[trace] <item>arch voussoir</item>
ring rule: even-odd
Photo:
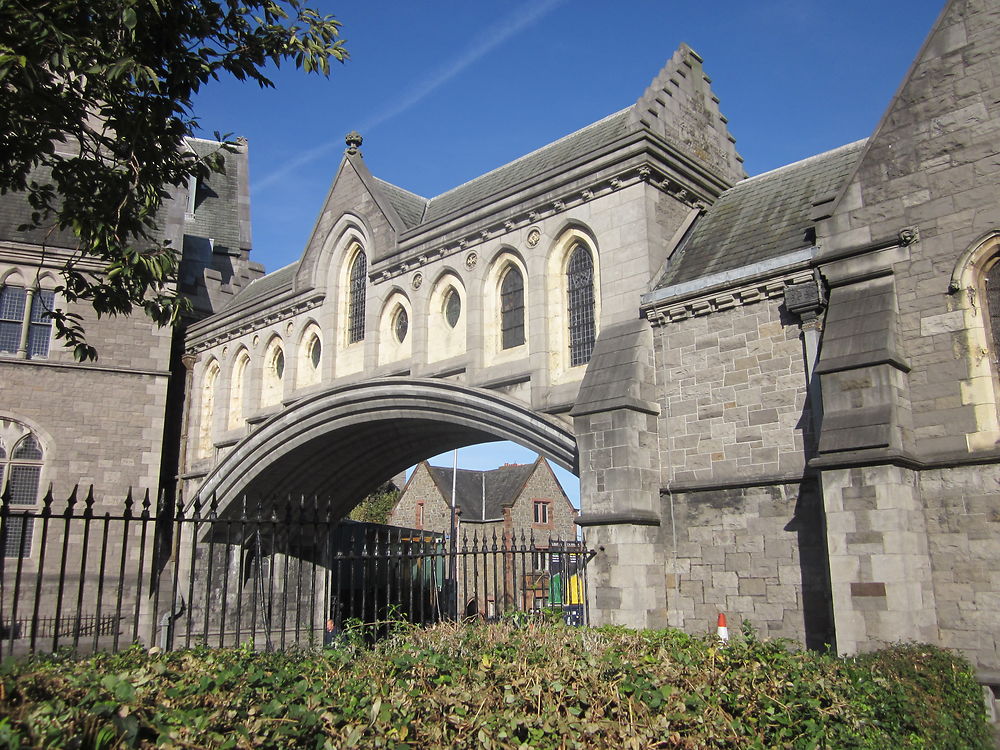
[[[505,439],[515,441],[575,472],[577,460],[576,445],[571,427],[555,417],[537,412],[501,394],[442,380],[393,377],[339,386],[293,403],[267,421],[236,445],[204,479],[193,500],[214,497],[221,511],[242,495],[322,495],[331,497],[334,510],[342,510],[381,481],[426,457],[462,445]]]

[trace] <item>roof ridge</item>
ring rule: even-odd
[[[300,260],[298,259],[264,274],[251,281],[252,284],[263,279],[271,277],[283,271],[299,264]]]
[[[735,185],[729,190],[734,190],[743,186],[765,178],[770,178],[781,172],[796,168],[832,155],[838,152],[847,150],[853,147],[858,147],[864,144],[868,139],[867,137],[828,150],[820,153],[811,155],[800,160],[789,163],[766,171],[759,174],[748,177]]]
[[[477,176],[429,199],[432,202],[449,195],[471,184],[527,159],[537,154],[578,135],[580,133],[595,127],[612,119],[632,109],[633,104],[582,127],[525,154]]]

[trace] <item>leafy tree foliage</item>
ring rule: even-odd
[[[191,101],[204,85],[227,74],[269,88],[268,66],[290,63],[307,72],[329,75],[331,59],[343,62],[348,55],[339,36],[339,22],[306,6],[303,0],[5,0],[0,3],[0,193],[24,193],[32,212],[22,231],[33,230],[43,243],[56,232],[71,232],[76,239],[75,253],[65,267],[59,293],[65,301],[91,304],[99,316],[128,314],[137,306],[160,325],[175,323],[188,307],[173,285],[180,252],[164,240],[156,220],[169,190],[223,168],[221,152],[200,158],[185,147],[184,139],[198,128]],[[60,308],[50,312],[59,338],[73,348],[77,359],[96,359],[96,351],[86,341],[79,314]]]
[[[389,515],[399,499],[400,491],[392,482],[387,482],[367,497],[349,513],[348,517],[352,520],[373,523],[383,524],[387,523]]]

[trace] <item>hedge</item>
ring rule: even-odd
[[[401,634],[370,648],[350,643],[332,649],[265,653],[250,649],[194,650],[149,654],[137,648],[117,654],[47,656],[3,664],[0,677],[0,746],[12,748],[107,748],[160,746],[170,748],[580,748],[935,748],[992,748],[981,692],[967,663],[950,652],[926,645],[898,645],[857,659],[793,650],[784,642],[758,640],[751,632],[724,648],[713,638],[693,637],[674,630],[636,631],[617,628],[586,629],[547,625],[445,625]]]

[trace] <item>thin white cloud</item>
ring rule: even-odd
[[[394,100],[391,105],[364,120],[358,129],[365,135],[411,108],[512,37],[534,24],[566,0],[544,0],[525,3],[474,39],[461,54],[409,89],[405,95]],[[254,182],[253,188],[257,193],[279,183],[287,176],[342,145],[342,139],[328,141],[302,153],[298,157]]]

